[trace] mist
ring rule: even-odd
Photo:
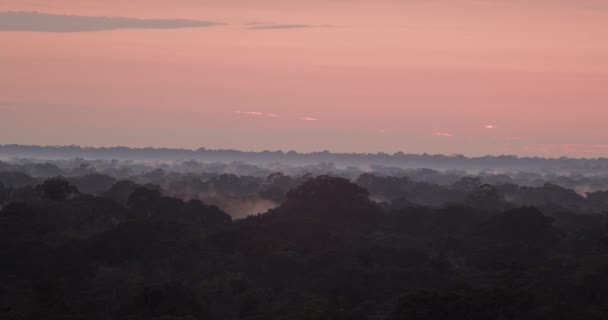
[[[0,315],[26,314],[31,319],[50,314],[60,316],[79,314],[91,319],[129,319],[139,314],[180,319],[268,319],[286,315],[298,320],[302,313],[301,294],[316,302],[313,309],[326,314],[315,319],[367,319],[367,315],[382,319],[402,319],[423,310],[432,319],[460,318],[473,319],[556,319],[553,309],[572,317],[577,314],[559,309],[565,300],[579,307],[570,310],[593,310],[594,301],[576,299],[580,291],[600,293],[602,287],[587,285],[605,279],[603,270],[608,224],[608,178],[604,159],[558,159],[499,157],[470,158],[455,156],[259,152],[170,150],[115,148],[110,150],[73,147],[0,146],[0,238],[6,249],[0,250],[1,265]],[[338,307],[320,302],[333,300],[337,292],[345,298]]]

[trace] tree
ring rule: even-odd
[[[491,289],[481,289],[464,287],[439,291],[431,291],[425,290],[410,294],[402,298],[396,310],[387,319],[396,320],[401,319],[424,320],[465,319],[473,320],[500,319],[531,319],[531,312],[534,308],[534,299],[529,295],[520,291],[495,288]]]
[[[10,194],[10,189],[6,187],[5,186],[1,181],[0,184],[0,205],[7,201],[8,201]]]
[[[453,189],[465,192],[470,192],[482,186],[481,180],[479,178],[475,177],[462,177],[459,181],[455,182],[452,186]]]
[[[51,178],[46,180],[41,184],[36,186],[35,190],[41,198],[58,201],[66,200],[75,196],[80,193],[76,187],[72,185],[67,181],[61,178]]]
[[[478,187],[468,194],[465,198],[465,203],[473,207],[485,210],[493,210],[502,209],[505,204],[503,197],[497,190],[494,186],[486,184],[482,185],[483,186]]]

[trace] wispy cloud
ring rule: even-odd
[[[243,111],[237,110],[233,113],[239,114],[263,117],[261,116],[270,117],[279,117],[279,115],[274,113],[266,113],[255,111]]]
[[[166,29],[189,28],[195,28],[215,26],[222,24],[217,22],[207,21],[176,19],[144,19],[120,17],[88,16],[49,14],[36,12],[0,12],[0,31],[20,31],[43,32],[82,32],[103,31],[121,29]]]
[[[484,125],[483,128],[488,129],[495,129],[498,127],[494,125]]]
[[[280,117],[280,115],[275,113],[267,113],[256,111],[247,111],[235,110],[234,113],[246,116],[257,117],[266,117],[275,118]],[[300,117],[296,119],[306,121],[317,121],[320,119],[313,117],[308,116],[304,117]],[[288,117],[284,120],[292,120],[297,118]]]
[[[448,133],[437,132],[432,134],[434,135],[432,136],[445,137],[454,137],[454,134]]]

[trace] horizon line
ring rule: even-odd
[[[75,144],[69,145],[47,145],[25,144],[0,144],[0,149],[7,147],[27,147],[50,148],[68,148],[91,149],[119,149],[142,150],[163,150],[184,151],[197,152],[204,151],[219,152],[226,151],[244,153],[280,153],[284,155],[294,154],[301,155],[326,154],[339,155],[374,156],[383,155],[392,156],[437,156],[449,158],[465,158],[469,159],[490,158],[496,158],[505,157],[519,159],[533,159],[556,160],[608,160],[608,157],[581,157],[557,156],[553,157],[541,156],[523,156],[511,154],[490,154],[475,156],[460,154],[442,154],[420,153],[407,153],[403,151],[392,152],[394,153],[380,151],[376,152],[336,152],[327,150],[304,152],[292,150],[285,151],[281,149],[277,150],[253,150],[231,149],[212,149],[201,147],[196,149],[192,148],[174,147],[133,147],[117,145],[111,146],[84,146]]]

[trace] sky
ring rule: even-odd
[[[608,2],[604,0],[280,0],[106,0],[102,1],[62,0],[0,0],[0,144],[16,144],[199,148],[255,150],[430,153],[435,154],[608,157]]]

